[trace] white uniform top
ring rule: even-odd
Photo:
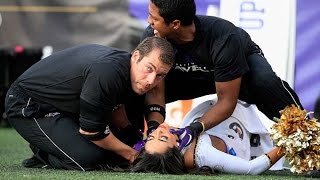
[[[271,150],[274,146],[267,129],[263,124],[257,114],[256,109],[249,105],[238,103],[231,117],[222,122],[216,126],[208,130],[200,135],[198,141],[195,152],[196,162],[197,167],[208,166],[218,171],[227,173],[238,174],[251,174],[253,175],[261,173],[270,168],[270,163],[268,158],[264,154]],[[180,127],[184,127],[197,120],[210,108],[217,102],[213,100],[209,100],[200,104],[189,112],[185,117]],[[225,142],[227,149],[227,153],[222,152],[213,147],[209,135],[215,136],[221,139]],[[283,169],[284,157],[270,169],[275,170]]]

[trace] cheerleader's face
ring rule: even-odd
[[[173,134],[169,131],[171,129],[170,128],[167,123],[162,123],[158,128],[148,135],[146,144],[145,145],[145,150],[149,153],[153,154],[154,153],[159,153],[161,154],[166,152],[168,148],[172,148],[175,146],[177,146],[177,136]]]

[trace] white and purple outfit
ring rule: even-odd
[[[261,118],[258,115],[256,109],[251,105],[238,103],[232,115],[227,119],[216,126],[206,131],[199,136],[195,151],[195,163],[197,167],[208,166],[214,169],[214,170],[226,173],[239,174],[249,174],[254,175],[259,174],[266,170],[278,170],[283,169],[284,158],[280,159],[277,163],[270,168],[270,162],[267,156],[263,155],[273,149],[273,144],[268,131],[262,122]],[[184,127],[203,116],[202,115],[217,102],[214,100],[209,100],[200,104],[187,114],[182,122],[181,127]],[[216,136],[225,142],[227,150],[227,152],[223,152],[213,147],[211,140],[209,135]]]

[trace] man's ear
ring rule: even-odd
[[[138,50],[134,50],[136,51],[133,51],[132,56],[132,58],[135,63],[139,60],[140,56],[140,54]]]
[[[180,20],[175,20],[171,22],[172,29],[176,30],[180,28],[181,24]]]

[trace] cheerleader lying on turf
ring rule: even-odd
[[[283,155],[278,147],[274,147],[269,132],[259,116],[255,107],[239,102],[232,116],[215,127],[200,134],[191,144],[181,151],[179,151],[179,139],[177,135],[171,133],[172,129],[165,123],[161,124],[155,131],[148,135],[146,142],[132,166],[131,171],[136,172],[156,172],[166,174],[181,174],[189,172],[194,172],[198,170],[205,169],[210,172],[218,172],[236,174],[249,174],[254,175],[259,174],[267,170],[279,170],[283,169],[283,164],[284,160]],[[203,115],[216,101],[214,100],[209,100],[200,104],[186,115],[180,127],[184,127],[195,121]]]

